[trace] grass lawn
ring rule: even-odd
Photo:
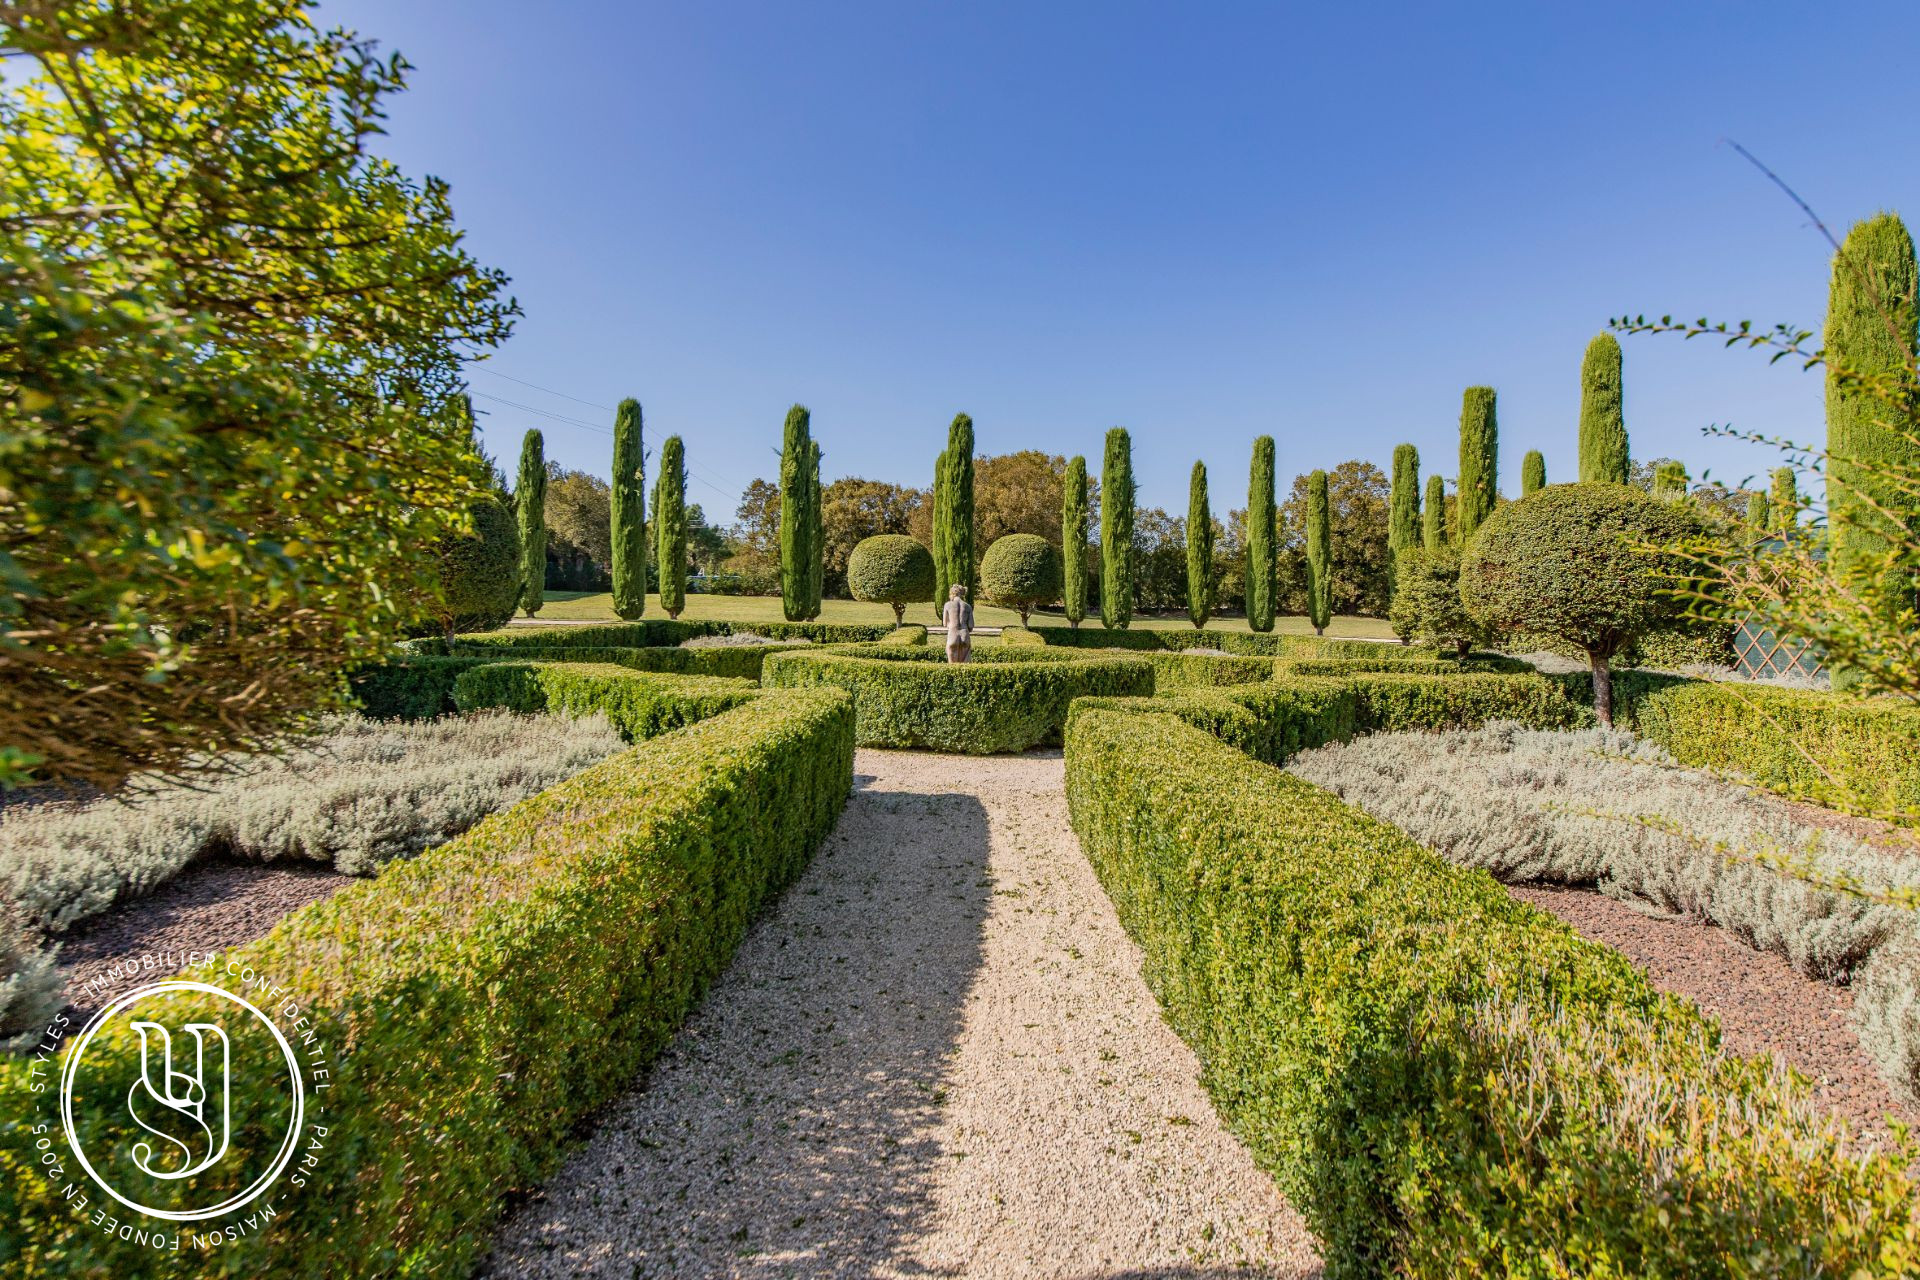
[[[681,616],[685,620],[717,620],[734,622],[781,621],[783,616],[779,597],[726,596],[690,594]],[[609,593],[547,591],[539,621],[617,621]],[[891,623],[894,617],[889,605],[830,599],[824,601],[820,621],[831,623]],[[1332,619],[1326,633],[1329,637],[1392,638],[1392,630],[1385,620],[1341,615]],[[1019,623],[1017,612],[984,604],[975,606],[975,621],[978,626],[997,627]],[[1135,617],[1132,628],[1190,629],[1191,624],[1183,614],[1165,617]],[[1282,617],[1275,622],[1276,633],[1311,634],[1311,628],[1304,617]],[[931,604],[909,606],[905,621],[930,625],[939,621]],[[1213,629],[1248,631],[1244,617],[1217,618],[1209,624]],[[1065,625],[1065,617],[1055,612],[1036,612],[1031,619],[1037,625]],[[665,618],[656,595],[648,595],[644,617]],[[1098,618],[1089,618],[1082,627],[1098,627]]]

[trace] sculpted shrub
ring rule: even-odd
[[[906,604],[934,600],[936,568],[931,553],[913,537],[899,534],[883,534],[866,538],[856,545],[848,560],[847,579],[850,592],[857,601],[886,603],[894,609],[897,627],[902,623]]]
[[[998,539],[989,547],[980,569],[982,594],[987,601],[1018,610],[1024,627],[1032,610],[1059,601],[1062,586],[1062,564],[1058,550],[1044,538],[1029,534],[1009,534]]]

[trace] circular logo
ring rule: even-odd
[[[237,1210],[265,1192],[294,1156],[304,1121],[305,1097],[299,1063],[292,1046],[271,1018],[241,996],[202,981],[172,980],[135,988],[112,1000],[91,1019],[66,1056],[59,1094],[62,1123],[76,1159],[95,1184],[116,1200],[139,1213],[176,1222],[200,1221]]]

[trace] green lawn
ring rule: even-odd
[[[688,595],[682,619],[744,622],[784,620],[779,597]],[[617,621],[609,593],[547,591],[539,621]],[[846,600],[825,599],[820,620],[829,623],[892,623],[893,615],[890,606]],[[1383,620],[1342,615],[1333,619],[1326,632],[1331,637],[1392,638],[1391,627]],[[1016,624],[1020,620],[1014,611],[981,604],[975,610],[976,626],[993,627]],[[1190,629],[1188,618],[1179,616],[1134,618],[1133,628]],[[1283,617],[1276,622],[1276,633],[1311,634],[1311,627],[1303,617]],[[936,624],[938,620],[931,603],[908,607],[906,618],[909,623]],[[1219,630],[1247,631],[1243,617],[1217,618],[1208,625]],[[1064,617],[1052,611],[1032,615],[1034,624],[1066,625]],[[645,617],[665,618],[656,595],[648,595]],[[1083,626],[1098,627],[1097,618],[1086,621]]]

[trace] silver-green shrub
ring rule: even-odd
[[[1920,936],[1913,913],[1857,894],[1823,889],[1731,850],[1779,854],[1823,880],[1850,882],[1867,891],[1920,886],[1920,860],[1876,848],[1844,834],[1798,822],[1780,801],[1710,774],[1679,767],[1663,749],[1627,734],[1603,730],[1547,732],[1500,722],[1466,732],[1381,734],[1297,754],[1287,767],[1374,816],[1398,826],[1454,863],[1484,869],[1502,881],[1592,886],[1609,896],[1656,911],[1710,921],[1755,948],[1782,955],[1807,977],[1855,985],[1855,1021],[1864,1045],[1902,1096],[1920,1100]]]
[[[605,717],[522,716],[491,712],[416,722],[377,721],[348,716],[329,718],[318,735],[278,755],[231,760],[226,770],[195,784],[147,786],[125,799],[104,799],[82,805],[46,804],[0,814],[0,891],[40,930],[57,932],[120,901],[153,890],[197,858],[220,855],[265,861],[294,860],[323,863],[348,874],[367,875],[394,858],[410,856],[626,747]]]
[[[37,1043],[51,1019],[64,1006],[62,978],[55,966],[57,948],[42,946],[25,931],[15,914],[0,907],[0,1051],[17,1052]]]

